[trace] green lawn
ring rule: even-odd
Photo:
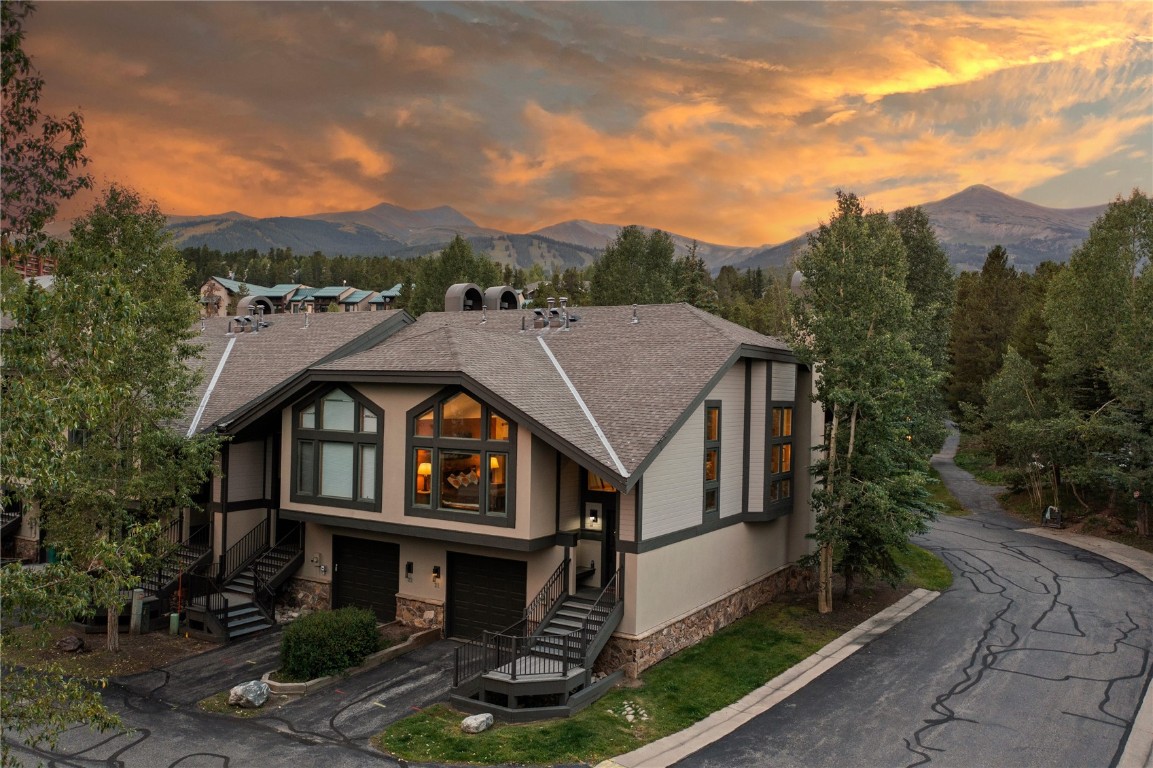
[[[396,723],[373,740],[379,748],[408,761],[493,764],[544,764],[582,762],[593,763],[626,752],[682,729],[737,700],[808,656],[872,614],[844,606],[825,616],[817,614],[815,597],[803,601],[772,603],[644,672],[640,687],[615,689],[574,717],[520,725],[499,724],[482,734],[466,735],[459,730],[462,714],[440,704]],[[915,548],[900,559],[912,572],[908,584],[943,590],[952,580],[945,565],[929,552]],[[629,723],[621,712],[630,704],[636,717]]]

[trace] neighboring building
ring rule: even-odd
[[[743,615],[808,576],[791,565],[812,549],[809,456],[821,437],[820,411],[812,403],[812,373],[798,363],[785,344],[683,304],[530,311],[433,312],[414,320],[404,311],[275,316],[266,328],[227,335],[227,323],[211,319],[204,332],[204,383],[187,433],[217,429],[228,436],[205,515],[185,526],[211,523],[211,565],[206,566],[218,586],[193,592],[198,600],[218,599],[216,615],[199,618],[203,630],[229,633],[244,625],[220,613],[219,598],[251,570],[259,576],[250,588],[266,614],[274,589],[282,601],[308,609],[358,605],[374,610],[380,619],[443,627],[447,637],[474,638],[503,630],[516,657],[497,669],[484,643],[466,645],[458,668],[457,704],[493,709],[511,718],[566,714],[590,702],[622,674],[631,676]]]
[[[400,296],[402,287],[402,283],[398,283],[391,288],[382,291],[369,301],[369,309],[376,311],[390,309],[394,309]]]
[[[229,278],[214,276],[205,281],[199,290],[200,302],[206,317],[222,317],[236,314],[240,304],[245,298],[263,295],[271,290],[262,286],[247,283]]]
[[[354,290],[339,301],[343,311],[347,312],[366,311],[370,311],[372,300],[379,295],[376,292],[364,290]]]

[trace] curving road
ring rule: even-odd
[[[943,517],[917,543],[940,554],[954,571],[954,585],[933,602],[780,704],[674,765],[688,767],[938,766],[1072,768],[1116,765],[1153,673],[1153,583],[1120,564],[1062,543],[1019,531],[1024,525],[1003,515],[991,491],[951,463],[957,442],[954,434],[934,461],[947,486],[974,514],[965,518]]]

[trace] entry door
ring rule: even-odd
[[[606,494],[602,502],[603,532],[600,587],[606,586],[615,573],[617,556],[616,545],[618,538],[617,494],[614,493],[610,495]]]
[[[397,544],[350,537],[333,536],[333,608],[352,606],[371,609],[381,622],[394,621],[396,614],[396,597],[399,587],[399,548]]]

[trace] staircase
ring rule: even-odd
[[[0,509],[0,538],[6,541],[12,536],[19,531],[21,522],[22,516],[19,506],[15,504],[9,504]]]
[[[276,589],[298,570],[304,559],[302,527],[294,525],[273,547],[261,546],[258,540],[265,530],[263,521],[223,556],[227,569],[233,573],[218,587],[214,595],[205,595],[195,606],[196,617],[190,615],[190,622],[195,621],[197,630],[210,639],[227,642],[268,630],[275,626]],[[238,569],[228,567],[229,562],[244,562],[243,566]]]
[[[566,560],[526,610],[525,619],[499,633],[485,632],[481,638],[456,649],[454,684],[449,697],[457,708],[470,712],[490,712],[507,721],[521,722],[572,715],[604,694],[623,674],[621,669],[602,677],[593,676],[592,667],[624,614],[621,593],[623,574],[618,570],[603,590],[578,590],[577,594],[557,593],[556,582],[567,586],[568,564]],[[545,610],[539,621],[533,616],[543,604]]]

